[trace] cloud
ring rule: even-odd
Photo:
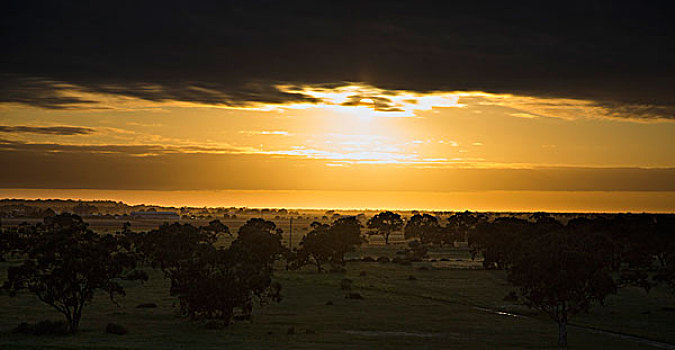
[[[437,192],[445,191],[502,190],[549,191],[571,190],[580,191],[675,191],[675,169],[604,168],[552,167],[514,168],[437,167],[420,165],[414,167],[376,161],[359,163],[321,160],[302,156],[290,163],[283,155],[273,157],[263,154],[229,153],[203,153],[189,154],[137,147],[134,153],[155,152],[160,154],[143,157],[128,153],[84,152],[56,152],[28,150],[25,146],[21,151],[0,151],[0,164],[13,164],[0,172],[0,188],[69,188],[164,190],[207,190],[230,189],[265,190],[341,190],[390,191],[394,189]],[[427,159],[427,161],[441,161],[444,159]],[[298,176],[299,173],[313,176]]]
[[[95,107],[101,104],[90,100],[87,94],[105,94],[156,102],[174,101],[236,108],[269,104],[320,103],[315,96],[279,89],[278,85],[317,86],[332,89],[355,82],[388,91],[411,91],[421,94],[449,91],[482,91],[499,94],[589,101],[608,117],[652,119],[672,119],[675,102],[674,78],[675,44],[672,39],[672,2],[648,6],[634,2],[614,3],[610,6],[563,2],[559,3],[517,4],[506,2],[412,6],[406,2],[374,1],[354,6],[338,2],[308,3],[259,1],[190,3],[169,0],[161,3],[147,2],[131,5],[102,1],[86,4],[55,2],[17,2],[1,13],[3,53],[0,63],[0,101],[50,108],[72,108]],[[347,104],[395,113],[401,108],[392,104],[388,96],[355,94]]]
[[[20,141],[8,140],[0,139],[0,151],[7,152],[27,152],[45,154],[65,153],[78,154],[117,154],[129,156],[154,156],[172,154],[228,154],[253,153],[249,149],[226,147],[222,147],[199,145],[168,145],[146,144],[69,144],[47,143],[32,143]]]
[[[277,131],[257,130],[243,130],[238,132],[241,134],[252,135],[274,135],[289,136],[294,135],[286,131]]]
[[[0,125],[0,132],[5,133],[30,133],[34,134],[57,135],[62,135],[66,136],[73,135],[85,135],[94,133],[96,131],[94,129],[85,127],[65,126],[6,126]]]

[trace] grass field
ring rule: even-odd
[[[80,332],[74,336],[29,336],[11,333],[12,329],[20,322],[33,322],[46,319],[59,320],[61,316],[26,293],[14,298],[0,294],[0,348],[143,348],[166,349],[211,348],[291,348],[317,349],[370,348],[463,348],[486,349],[557,348],[557,326],[545,316],[532,311],[522,305],[503,301],[503,296],[512,290],[505,281],[503,272],[474,269],[479,263],[470,261],[467,250],[445,248],[431,252],[431,257],[450,261],[423,262],[406,265],[349,261],[346,272],[318,274],[309,267],[300,271],[286,271],[280,267],[274,276],[282,283],[284,300],[279,303],[256,308],[252,322],[240,322],[222,330],[208,330],[201,325],[177,317],[173,298],[168,295],[168,283],[159,272],[150,270],[151,279],[143,285],[129,284],[119,307],[112,304],[103,295],[99,296],[85,309]],[[627,288],[608,299],[606,307],[594,306],[589,314],[578,315],[571,320],[574,326],[569,329],[570,348],[632,349],[665,348],[675,343],[675,296],[657,288],[648,294],[639,289]],[[401,247],[369,246],[349,255],[352,259],[361,256],[394,256]],[[343,277],[354,280],[352,291],[362,294],[363,300],[345,299],[345,292],[338,288]],[[104,333],[107,322],[120,323],[129,329],[129,334],[121,336]],[[136,305],[150,302],[158,304],[156,309],[137,309]],[[2,263],[0,277],[4,280],[8,263]],[[294,328],[294,334],[288,334],[289,328]]]

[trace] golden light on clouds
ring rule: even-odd
[[[365,190],[376,186],[378,190],[417,190],[432,191],[531,188],[543,191],[551,186],[532,185],[540,169],[556,168],[556,190],[598,189],[610,179],[604,169],[656,169],[650,181],[621,174],[622,190],[642,188],[644,180],[653,184],[668,183],[673,173],[658,171],[675,167],[675,123],[665,120],[635,123],[633,118],[613,118],[611,108],[585,100],[545,98],[478,92],[435,92],[425,93],[385,90],[362,84],[351,84],[337,87],[305,86],[276,86],[281,93],[302,97],[302,102],[254,103],[236,106],[175,101],[151,101],[133,97],[81,91],[77,86],[65,85],[57,92],[84,102],[62,109],[45,109],[3,103],[0,115],[0,154],[6,157],[20,156],[27,168],[14,175],[10,172],[3,181],[21,187],[31,187],[31,172],[47,167],[82,169],[82,180],[75,173],[53,186],[82,186],[100,188],[112,186],[119,189],[158,186],[157,180],[170,171],[173,183],[162,183],[161,188],[198,190],[202,188],[230,190]],[[110,164],[110,172],[126,169],[116,180],[92,174]],[[146,169],[135,162],[134,158],[157,167]],[[452,171],[480,171],[480,175],[466,173],[454,176]],[[228,98],[212,91],[215,100]],[[349,204],[348,194],[344,194],[339,200]],[[522,171],[534,171],[524,178],[518,174]],[[377,197],[392,204],[391,197]],[[146,86],[150,90],[163,88],[159,86]],[[66,175],[68,170],[53,170]]]

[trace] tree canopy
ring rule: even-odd
[[[597,253],[596,247],[599,239],[604,239],[598,236],[589,236],[574,234],[561,229],[536,238],[526,244],[515,259],[508,272],[508,280],[518,287],[528,306],[544,311],[559,325],[559,346],[567,346],[567,326],[569,317],[582,311],[587,312],[594,301],[602,304],[608,295],[616,291],[616,286],[610,272],[610,260],[607,256]]]
[[[97,289],[107,293],[111,301],[115,302],[117,296],[124,296],[125,292],[120,280],[125,279],[145,280],[148,276],[136,270],[136,256],[122,247],[118,239],[111,235],[100,236],[88,229],[88,225],[77,215],[62,214],[52,217],[45,218],[42,224],[24,225],[16,229],[7,229],[9,235],[15,235],[13,242],[13,251],[24,259],[21,265],[8,267],[8,278],[3,287],[13,295],[22,290],[26,290],[35,295],[43,302],[51,306],[65,316],[69,331],[74,333],[78,329],[84,308],[92,299]]]
[[[389,237],[391,233],[401,230],[403,227],[403,221],[400,215],[396,213],[390,211],[386,211],[377,214],[368,220],[367,227],[371,230],[367,232],[370,235],[382,235],[385,240],[385,244],[389,244]]]
[[[344,265],[344,255],[348,252],[353,251],[355,247],[363,242],[361,234],[361,225],[359,221],[356,217],[343,217],[337,219],[329,225],[316,222],[311,223],[312,230],[302,240],[296,255],[295,267],[299,267],[306,264],[310,263],[314,264],[319,272],[323,271],[323,267],[327,262],[335,266]]]

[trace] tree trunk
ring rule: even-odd
[[[567,345],[567,330],[566,325],[567,327],[567,323],[566,321],[562,321],[558,323],[559,327],[559,334],[558,343],[559,347],[566,347]]]
[[[388,245],[389,235],[389,233],[387,233],[384,235],[385,241],[385,245]]]

